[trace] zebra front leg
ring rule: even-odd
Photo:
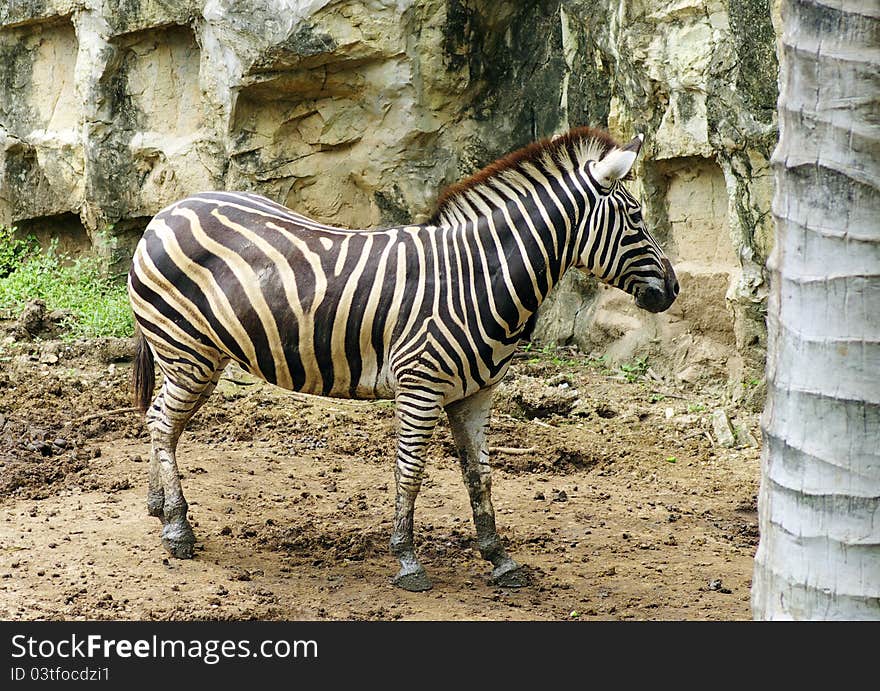
[[[528,584],[528,575],[525,569],[511,558],[506,552],[497,533],[494,509],[491,498],[491,470],[488,460],[486,433],[491,410],[493,389],[489,388],[446,406],[451,429],[458,454],[463,478],[469,493],[477,536],[478,547],[482,556],[494,565],[490,580],[493,584],[510,587],[521,587]]]
[[[394,584],[406,590],[417,592],[431,589],[431,584],[424,569],[415,556],[413,531],[414,509],[423,476],[426,446],[431,437],[442,408],[437,404],[424,401],[418,397],[402,394],[397,396],[398,448],[395,472],[396,489],[395,518],[390,544],[391,553],[398,558],[401,568],[393,580]]]

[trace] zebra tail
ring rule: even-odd
[[[134,361],[132,383],[133,405],[146,414],[152,400],[155,386],[155,368],[154,357],[140,328],[136,328],[136,347]]]

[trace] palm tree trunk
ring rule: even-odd
[[[751,608],[755,619],[880,619],[880,4],[875,0],[783,0],[780,54],[779,142],[774,153],[776,244],[769,262],[772,289],[768,305],[767,400],[762,424],[764,440],[759,508],[760,543],[756,554]]]

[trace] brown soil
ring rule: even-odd
[[[533,584],[518,590],[488,585],[489,566],[476,550],[468,500],[445,422],[438,428],[416,514],[417,547],[435,587],[427,593],[406,593],[389,583],[398,565],[387,549],[393,513],[394,408],[387,402],[350,402],[293,395],[229,369],[215,394],[184,435],[177,455],[198,541],[194,560],[173,560],[162,550],[159,523],[146,515],[148,439],[139,415],[129,412],[127,345],[113,342],[45,343],[4,345],[0,373],[0,619],[335,619],[522,620],[563,619],[740,620],[750,618],[749,593],[757,535],[755,502],[759,463],[757,414],[735,408],[722,397],[722,386],[685,389],[635,373],[611,372],[575,354],[522,352],[496,400],[489,441],[494,448],[494,496],[500,533],[513,557],[529,566]],[[722,448],[712,436],[709,415],[722,407],[741,429],[741,448]]]

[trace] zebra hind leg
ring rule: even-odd
[[[394,526],[390,543],[391,553],[398,558],[401,568],[392,581],[395,585],[409,591],[417,592],[431,589],[431,583],[424,569],[415,556],[413,532],[414,507],[423,476],[426,446],[432,435],[442,409],[438,404],[424,400],[415,395],[399,394],[397,398],[398,438],[397,462],[395,467],[396,497]]]
[[[160,470],[160,465],[157,445],[151,444],[149,468],[149,486],[147,502],[147,510],[149,515],[158,518],[164,525],[165,521],[164,508],[164,492]],[[196,405],[192,411],[192,415],[199,409],[210,396],[224,370],[225,363],[221,363],[207,385],[202,392]],[[149,428],[149,419],[151,415],[159,415],[164,408],[164,389],[162,389],[157,396],[147,417]]]
[[[496,529],[494,509],[491,498],[491,470],[488,460],[486,433],[492,405],[492,388],[482,390],[469,397],[445,406],[459,457],[462,475],[469,493],[477,536],[478,547],[482,556],[493,564],[494,568],[490,579],[492,584],[509,587],[522,587],[529,584],[528,572],[506,553]]]
[[[179,558],[192,558],[194,549],[195,536],[187,518],[188,505],[183,494],[176,459],[177,444],[186,424],[212,393],[224,367],[219,365],[207,381],[199,382],[187,377],[185,385],[177,383],[166,373],[161,389],[147,414],[146,423],[151,435],[151,449],[147,508],[150,515],[158,517],[163,525],[162,537],[163,545],[172,556]]]

